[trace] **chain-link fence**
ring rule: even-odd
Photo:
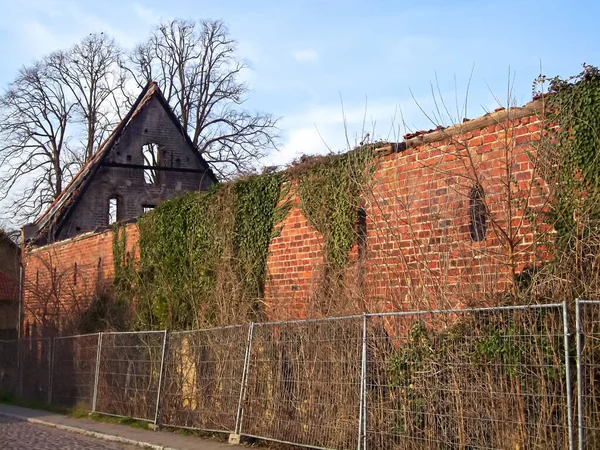
[[[370,320],[368,333],[366,406],[367,414],[366,440],[369,447],[383,449],[462,448],[492,449],[515,448],[568,448],[569,426],[563,311],[562,306],[534,309],[500,309],[422,313],[404,313],[381,315]]]
[[[286,442],[323,448],[357,448],[360,409],[362,333],[363,319],[355,318],[258,324],[254,324],[247,373],[245,399],[241,417],[240,429],[242,434]]]
[[[162,371],[163,354],[166,332],[153,332],[103,333],[100,339],[100,353],[95,404],[95,412],[113,415],[130,417],[138,420],[155,421],[158,407],[158,400]]]
[[[92,410],[95,381],[96,365],[99,347],[99,334],[84,335],[55,338],[54,343],[54,353],[52,358],[52,377],[51,402],[58,405],[88,410]]]
[[[168,340],[168,349],[165,365],[165,375],[162,399],[162,421],[165,425],[209,431],[220,431],[234,433],[241,392],[249,325],[206,330],[170,333]]]
[[[600,302],[577,302],[573,318],[564,304],[437,311],[370,314],[340,318],[262,323],[184,332],[129,332],[0,342],[0,390],[30,399],[107,414],[144,420],[161,425],[236,434],[316,448],[367,449],[552,449],[596,448],[600,447]]]
[[[593,301],[577,300],[576,305],[577,349],[577,384],[578,436],[580,450],[596,449],[600,447],[600,301]]]
[[[20,373],[19,393],[21,397],[28,400],[38,402],[49,402],[51,395],[50,387],[51,383],[50,376],[51,378],[52,339],[28,339],[19,341]]]

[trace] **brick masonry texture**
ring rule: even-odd
[[[295,205],[281,224],[281,233],[272,240],[267,264],[268,276],[265,288],[265,303],[270,319],[283,319],[361,311],[406,310],[474,306],[497,303],[509,287],[512,274],[545,258],[536,237],[540,230],[529,223],[525,210],[544,208],[547,190],[534,163],[543,124],[531,109],[525,109],[495,113],[494,119],[471,124],[464,132],[440,133],[412,139],[400,146],[385,146],[379,149],[373,178],[363,193],[361,202],[367,217],[366,244],[360,253],[357,246],[351,251],[351,263],[340,280],[343,287],[329,305],[320,304],[319,288],[323,272],[322,236],[310,226],[300,210],[292,187],[291,195]],[[112,273],[112,233],[108,231],[86,235],[26,252],[25,278],[26,290],[25,304],[30,322],[37,320],[30,314],[45,307],[31,295],[33,285],[39,298],[43,298],[41,286],[52,283],[52,271],[70,281],[65,289],[76,293],[82,300],[98,280],[109,281]],[[482,187],[488,212],[487,234],[484,240],[475,243],[470,234],[470,193],[477,184]],[[128,244],[134,248],[137,237],[136,225],[132,224],[128,226]],[[61,291],[54,296],[60,304],[74,301]],[[73,287],[75,265],[79,282]]]
[[[352,261],[342,280],[343,287],[327,300],[318,295],[323,272],[322,239],[295,206],[282,224],[282,232],[271,242],[265,302],[273,319],[290,319],[316,315],[355,313],[363,311],[434,309],[497,304],[509,286],[513,269],[517,272],[545,257],[536,238],[543,230],[533,227],[524,213],[528,208],[537,209],[544,207],[547,190],[533,161],[541,135],[541,123],[537,117],[528,115],[488,126],[429,143],[409,142],[405,150],[381,155],[377,162],[374,178],[363,194],[363,204],[367,218],[366,252],[360,258],[356,247],[352,252]],[[486,239],[474,243],[470,233],[470,208],[469,193],[477,183],[482,187],[489,216]],[[510,246],[505,232],[512,233]]]
[[[112,247],[114,234],[110,228],[94,232],[86,233],[71,239],[29,250],[25,254],[24,264],[23,333],[46,335],[55,333],[57,327],[65,332],[76,327],[78,323],[72,323],[71,319],[79,317],[89,308],[92,301],[97,295],[111,290],[114,268]],[[130,223],[124,226],[127,234],[128,250],[134,258],[137,254],[138,230],[136,223]]]

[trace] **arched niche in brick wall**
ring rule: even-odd
[[[471,239],[475,242],[480,242],[485,240],[487,233],[487,209],[485,203],[484,191],[480,184],[477,184],[472,187],[469,193],[469,215],[470,219],[469,228]]]

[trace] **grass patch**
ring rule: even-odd
[[[96,413],[89,413],[85,411],[79,411],[75,414],[86,414],[84,415],[79,415],[79,417],[83,417],[91,419],[99,422],[130,426],[131,427],[141,429],[148,429],[149,422],[142,421],[138,420],[128,417],[117,417],[104,415]],[[73,417],[77,417],[70,414],[69,415]]]

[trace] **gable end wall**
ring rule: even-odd
[[[143,170],[138,168],[117,168],[104,166],[100,168],[76,202],[60,228],[57,239],[61,240],[108,225],[108,206],[110,197],[116,197],[118,202],[118,220],[127,220],[137,217],[143,213],[143,205],[155,205],[189,191],[207,190],[213,183],[209,173],[192,173],[169,171],[159,171],[159,183],[154,185],[145,183]],[[194,152],[188,145],[184,137],[172,121],[158,99],[154,97],[133,118],[106,157],[105,162],[124,164],[143,165],[142,146],[149,143],[157,143],[160,155],[160,165],[171,167],[180,167],[204,171],[205,167]]]

